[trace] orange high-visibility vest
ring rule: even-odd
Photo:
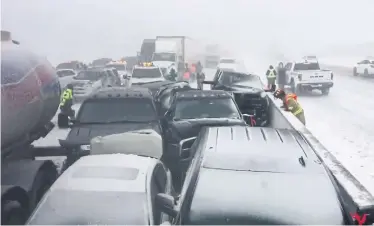
[[[297,101],[297,95],[293,93],[289,93],[291,94],[287,94],[286,99],[286,103],[287,105],[290,98],[291,100],[291,98]]]

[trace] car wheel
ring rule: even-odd
[[[353,72],[353,76],[358,76],[357,69],[358,68],[354,67]]]
[[[328,95],[329,93],[330,88],[323,88],[325,89],[321,89],[322,95]]]
[[[364,74],[364,76],[368,76],[369,74],[367,69],[365,69]]]

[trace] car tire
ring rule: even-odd
[[[322,95],[323,95],[327,96],[329,93],[330,88],[323,88],[325,89],[321,89]]]
[[[369,75],[368,70],[369,69],[365,69],[364,72],[364,76],[368,76]]]
[[[353,72],[353,76],[358,76],[357,69],[358,68],[354,67]]]

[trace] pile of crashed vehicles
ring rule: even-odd
[[[281,110],[269,91],[256,84],[254,77],[239,84],[218,84],[220,80],[209,82],[215,89],[210,91],[195,90],[186,82],[157,82],[138,87],[109,87],[96,91],[82,103],[75,121],[70,121],[67,138],[54,147],[39,147],[32,144],[54,131],[53,118],[58,108],[61,91],[59,82],[52,66],[44,58],[25,50],[4,31],[2,35],[2,100],[1,104],[2,168],[2,224],[75,225],[116,225],[227,224],[231,225],[310,224],[359,224],[352,215],[365,216],[366,224],[373,224],[374,198],[319,142],[294,116]],[[117,103],[129,101],[146,104],[155,117],[142,123],[130,122],[84,123],[79,121],[85,105],[91,101]],[[199,102],[206,104],[199,111],[216,106],[221,102],[228,103],[231,107],[227,117],[210,117],[203,114],[195,117],[181,117],[180,107]],[[63,156],[68,157],[61,173],[51,159],[35,160],[39,156]],[[237,77],[253,76],[235,72]]]

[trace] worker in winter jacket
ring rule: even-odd
[[[205,79],[205,74],[202,72],[201,72],[197,74],[197,88],[201,90],[203,90],[203,83]]]
[[[283,107],[286,111],[289,111],[299,119],[304,125],[306,124],[304,112],[303,108],[301,106],[297,100],[297,96],[294,94],[293,93],[287,94],[282,89],[278,89],[274,94],[274,97],[282,100],[283,104],[282,108]]]
[[[63,114],[67,115],[71,118],[74,118],[75,114],[75,112],[72,108],[73,102],[73,86],[72,84],[68,84],[61,97],[60,105],[60,109]]]
[[[286,68],[284,68],[284,66],[282,62],[280,62],[278,66],[278,75],[276,79],[279,87],[280,89],[284,89],[284,88],[287,83]]]
[[[276,71],[272,65],[270,65],[269,68],[266,73],[267,80],[268,84],[268,88],[271,88],[274,84],[275,86],[276,76],[277,78],[277,73]]]

